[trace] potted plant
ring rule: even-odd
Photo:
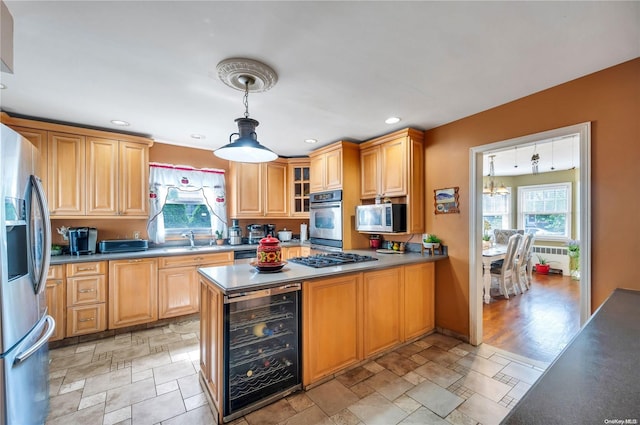
[[[215,231],[216,237],[216,244],[219,245],[223,245],[225,241],[223,236],[223,232],[221,230],[217,230]]]
[[[491,248],[491,240],[490,242],[491,236],[487,234],[484,234],[482,237],[483,242],[482,243],[482,247],[483,249],[487,249]]]
[[[536,273],[546,275],[549,273],[550,267],[549,261],[545,258],[538,255],[538,263],[536,263],[535,267]]]
[[[439,238],[434,234],[425,234],[423,238],[423,246],[432,253],[434,252],[433,250],[439,248],[441,243],[441,239]]]
[[[568,254],[570,261],[570,275],[572,279],[576,280],[580,280],[579,262],[580,252],[580,248],[579,241],[575,240],[570,240],[567,244]]]

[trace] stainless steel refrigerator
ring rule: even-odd
[[[47,311],[45,295],[46,278],[49,265],[51,240],[49,216],[41,181],[34,173],[39,156],[38,152],[32,144],[7,126],[0,124],[1,139],[0,154],[1,197],[3,202],[0,211],[0,389],[0,425],[11,424],[41,424],[45,422],[48,411],[48,350],[47,341],[55,329],[55,322]]]

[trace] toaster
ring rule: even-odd
[[[75,255],[95,254],[97,245],[97,229],[90,227],[73,227],[68,229],[69,248],[70,254]]]

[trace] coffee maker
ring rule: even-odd
[[[262,224],[249,224],[247,227],[249,233],[248,238],[248,244],[258,244],[261,239],[265,237],[265,232],[264,228]]]
[[[264,227],[265,236],[269,236],[276,237],[275,226],[274,224],[265,224]]]
[[[232,245],[238,245],[242,244],[242,231],[240,225],[239,227],[238,219],[232,219],[232,225],[229,229],[228,234],[229,232],[229,244]]]

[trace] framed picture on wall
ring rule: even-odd
[[[448,188],[438,189],[434,190],[434,198],[435,214],[440,214],[459,213],[459,195],[458,193],[459,187],[454,187],[452,188]]]

